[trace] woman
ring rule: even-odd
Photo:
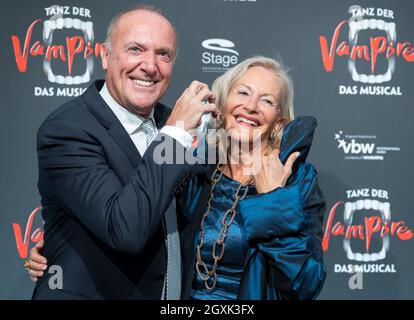
[[[323,212],[326,205],[318,186],[316,171],[313,166],[305,161],[311,145],[316,120],[308,117],[293,120],[293,89],[290,77],[281,64],[274,60],[260,56],[247,59],[218,78],[212,86],[219,112],[215,125],[219,129],[225,129],[226,137],[219,139],[218,148],[220,161],[214,168],[191,179],[186,188],[177,197],[178,221],[181,233],[183,266],[182,297],[195,299],[315,299],[322,287],[326,274],[322,259],[321,241]],[[42,270],[38,264],[32,263],[31,276]],[[31,260],[39,261],[36,251],[31,251]]]

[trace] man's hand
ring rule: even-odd
[[[183,93],[177,101],[168,120],[167,119],[166,125],[177,126],[190,133],[198,127],[201,122],[201,118],[204,113],[210,113],[217,114],[215,103],[214,105],[215,97],[206,84],[194,80],[187,89]],[[206,100],[209,103],[205,103]]]
[[[37,243],[30,251],[29,259],[27,260],[30,266],[29,274],[32,281],[35,282],[41,277],[44,275],[44,272],[47,268],[47,262],[46,258],[41,255],[40,253],[44,245],[44,241],[42,240]]]

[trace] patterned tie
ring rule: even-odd
[[[166,277],[164,285],[162,297],[167,300],[179,300],[181,292],[181,265],[180,242],[176,217],[176,213],[175,200],[173,199],[165,214],[164,218],[162,222],[165,230],[166,237],[167,261],[167,268]],[[151,143],[156,134],[156,129],[152,118],[147,118],[141,125],[142,129],[145,133],[147,146]]]
[[[149,117],[145,119],[141,125],[143,131],[145,132],[146,136],[146,141],[148,147],[149,145],[155,136],[157,131],[154,123],[152,119],[152,118]]]
[[[181,266],[180,243],[176,215],[176,211],[175,200],[173,200],[170,205],[165,214],[164,220],[164,224],[166,236],[167,258],[167,269],[165,285],[165,300],[179,300],[181,291]]]

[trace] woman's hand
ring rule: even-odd
[[[47,262],[46,258],[41,255],[40,252],[44,246],[44,242],[45,241],[41,240],[30,250],[30,254],[28,260],[27,260],[30,266],[29,274],[32,281],[35,282],[41,277],[44,275],[44,272],[47,268]]]
[[[261,154],[260,161],[261,166],[256,175],[253,175],[255,186],[258,193],[266,193],[271,191],[279,187],[284,187],[286,183],[292,172],[292,168],[295,161],[301,153],[295,152],[290,155],[286,162],[284,166],[279,159],[279,149],[276,149],[264,154]]]

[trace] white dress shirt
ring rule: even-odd
[[[147,148],[145,131],[140,128],[144,118],[129,111],[123,107],[111,96],[105,83],[100,91],[100,95],[114,113],[131,138],[134,144],[138,150],[141,156],[143,156]],[[184,147],[188,148],[191,146],[193,139],[191,135],[183,129],[175,126],[164,126],[160,131],[160,132],[168,135],[180,142]],[[153,109],[150,115],[149,115],[153,120],[155,124],[154,111]]]

